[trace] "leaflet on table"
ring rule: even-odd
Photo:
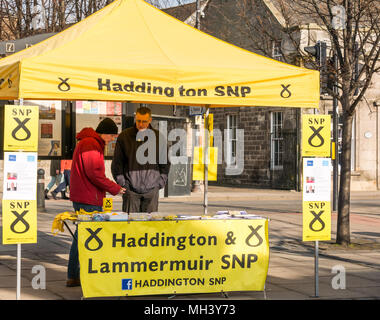
[[[37,152],[4,152],[4,168],[3,191],[3,199],[8,200],[36,200],[37,174]]]
[[[249,214],[245,215],[236,215],[232,216],[228,215],[216,215],[211,217],[211,219],[263,219],[263,217],[261,216],[256,215],[252,214]]]
[[[245,211],[218,211],[213,217],[213,218],[220,219],[237,218],[250,219],[262,219],[262,217],[254,214],[249,214]]]
[[[211,220],[234,219],[263,219],[263,217],[253,214],[237,214],[233,215],[229,214],[225,214],[220,212],[214,215],[204,215],[200,216],[190,215],[173,215],[162,213],[155,215],[152,213],[132,213],[128,214],[123,212],[116,212],[112,213],[95,213],[91,215],[78,215],[78,220],[81,221],[146,221],[151,221],[174,220]]]

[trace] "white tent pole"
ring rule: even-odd
[[[17,280],[16,287],[16,300],[20,300],[21,292],[21,244],[19,243],[17,243],[17,266],[16,268],[17,272],[16,276]]]
[[[208,126],[209,128],[208,121],[209,111],[209,107],[207,104],[206,108],[204,122],[204,149],[203,155],[204,171],[204,215],[207,215],[208,211],[208,167],[209,139],[209,135]]]
[[[17,243],[17,247],[16,272],[16,300],[20,300],[21,298],[21,243]],[[24,104],[24,100],[23,98],[19,98],[18,105],[22,106]]]

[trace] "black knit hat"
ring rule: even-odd
[[[114,121],[113,120],[109,118],[105,118],[99,123],[96,129],[96,132],[100,134],[117,134],[118,132],[118,128]]]

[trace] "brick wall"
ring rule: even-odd
[[[296,113],[295,109],[280,109],[253,107],[237,107],[233,108],[214,108],[209,111],[214,114],[214,128],[218,128],[223,132],[227,127],[227,116],[232,114],[237,116],[238,129],[244,129],[244,171],[238,175],[231,176],[225,174],[226,166],[225,158],[222,163],[218,167],[218,184],[235,185],[243,185],[257,187],[271,187],[293,189],[295,182],[295,168],[297,159],[296,152]],[[285,133],[284,137],[286,145],[284,159],[284,170],[271,170],[270,165],[270,155],[271,151],[270,140],[270,111],[283,111],[284,117],[284,127]]]

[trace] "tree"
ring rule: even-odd
[[[338,88],[336,92],[329,90],[330,94],[338,99],[341,108],[342,124],[342,156],[338,202],[337,243],[346,246],[350,243],[350,201],[351,179],[351,148],[353,116],[371,83],[374,74],[380,71],[379,61],[380,49],[380,6],[377,0],[334,1],[328,0],[295,0],[288,8],[299,14],[308,16],[318,21],[330,40],[332,50],[336,54],[338,61],[337,67],[331,66],[338,82]],[[355,67],[358,63],[363,66],[360,71]]]
[[[78,22],[101,9],[115,0],[0,0],[0,40],[18,39],[30,36],[39,33],[60,32],[70,25]],[[178,6],[189,2],[189,0],[145,0],[149,3],[161,9],[171,6]]]
[[[320,35],[328,44],[328,49],[336,54],[338,61],[338,65],[330,64],[328,71],[336,77],[338,84],[338,90],[334,92],[330,86],[326,88],[330,96],[335,98],[339,101],[343,125],[342,136],[342,152],[338,202],[337,243],[347,246],[350,242],[350,201],[351,179],[351,146],[353,117],[373,79],[374,74],[380,71],[379,57],[380,51],[380,5],[378,0],[273,0],[269,1],[257,0],[210,0],[207,11],[213,10],[213,16],[217,18],[211,24],[219,23],[221,28],[228,26],[229,31],[223,32],[226,38],[233,38],[235,44],[257,53],[272,57],[274,45],[279,43],[285,62],[299,64],[320,70],[321,66],[305,51],[303,47],[314,45]],[[318,31],[308,32],[307,37],[303,34],[302,25],[311,25],[318,26]],[[227,35],[230,31],[234,35]],[[362,68],[355,68],[358,64]]]
[[[0,12],[2,17],[1,22],[1,32],[0,36],[1,40],[10,39],[18,39],[44,32],[57,32],[62,30],[67,26],[69,18],[72,15],[74,2],[73,0],[0,0]]]

